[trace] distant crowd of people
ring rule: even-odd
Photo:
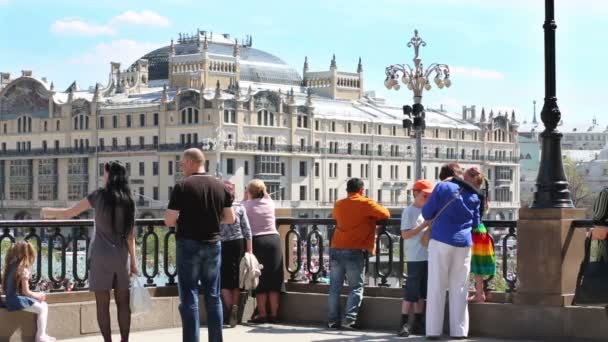
[[[234,327],[238,322],[242,288],[252,289],[257,304],[249,323],[278,323],[280,293],[284,290],[284,267],[281,240],[276,226],[275,205],[262,180],[248,182],[241,201],[236,200],[235,185],[206,174],[205,158],[201,150],[194,148],[185,151],[179,162],[185,178],[174,186],[164,218],[166,226],[176,227],[176,262],[183,341],[191,342],[200,340],[199,287],[203,292],[209,342],[223,341],[223,323]],[[450,301],[450,336],[462,339],[468,335],[468,301],[484,301],[483,276],[495,274],[495,263],[492,243],[480,219],[487,206],[487,197],[482,190],[485,179],[479,168],[471,168],[463,172],[456,163],[442,167],[440,176],[442,181],[434,186],[429,180],[418,180],[413,186],[414,203],[403,210],[401,231],[405,240],[408,276],[404,291],[400,336],[418,334],[437,339],[442,333],[446,290]],[[95,294],[98,326],[105,342],[111,341],[110,294],[114,291],[121,341],[128,341],[131,321],[130,292],[131,277],[138,275],[134,233],[135,207],[125,166],[118,161],[105,164],[104,175],[105,185],[70,208],[42,208],[42,219],[70,219],[91,208],[95,208],[95,231],[89,251],[89,288]],[[363,299],[365,261],[369,252],[374,254],[377,222],[391,217],[388,210],[366,196],[362,179],[352,178],[347,182],[347,197],[336,202],[333,213],[336,224],[329,255],[328,328],[356,329],[358,313]],[[22,241],[14,244],[8,252],[2,277],[2,288],[6,298],[4,305],[11,311],[23,310],[38,314],[37,342],[55,341],[45,333],[48,310],[45,294],[30,291],[29,282],[36,252],[30,243]],[[342,311],[340,305],[340,295],[345,280],[350,288],[346,308]],[[476,276],[476,294],[468,299],[468,280],[471,270]],[[408,322],[410,310],[414,313],[413,322]]]

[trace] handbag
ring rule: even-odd
[[[423,233],[423,235],[421,239],[421,244],[426,247],[429,245],[432,228],[432,226],[435,221],[447,207],[459,197],[463,190],[462,186],[456,195],[454,195],[452,199],[445,204],[438,212],[435,216],[430,222],[429,225]]]
[[[573,301],[573,305],[582,304],[608,304],[608,256],[603,255],[608,252],[608,239],[598,240],[594,240],[591,236],[586,238],[585,243],[585,254],[579,270],[575,295]],[[591,262],[591,245],[593,241],[597,241],[597,246],[594,251],[597,257]]]
[[[136,276],[131,276],[130,300],[130,304],[131,314],[136,315],[144,313],[152,309],[152,300],[147,289],[144,286],[140,279]]]

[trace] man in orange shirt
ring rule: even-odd
[[[355,328],[357,314],[363,298],[364,270],[366,250],[374,254],[376,226],[376,221],[388,219],[390,215],[389,211],[372,200],[363,196],[364,192],[364,184],[362,180],[357,178],[352,178],[347,183],[348,197],[335,203],[333,217],[336,221],[336,227],[331,244],[330,255],[330,278],[328,328],[342,328],[351,329]],[[348,297],[345,316],[341,321],[340,306],[340,296],[345,277],[348,282],[350,292]]]

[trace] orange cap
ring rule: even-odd
[[[427,193],[432,193],[434,186],[429,180],[423,179],[420,180],[416,181],[414,185],[413,186],[413,190],[416,190],[421,191]]]

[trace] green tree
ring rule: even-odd
[[[591,192],[585,172],[580,168],[578,163],[565,156],[563,161],[565,173],[569,183],[569,188],[574,206],[580,208],[586,208],[590,206]]]

